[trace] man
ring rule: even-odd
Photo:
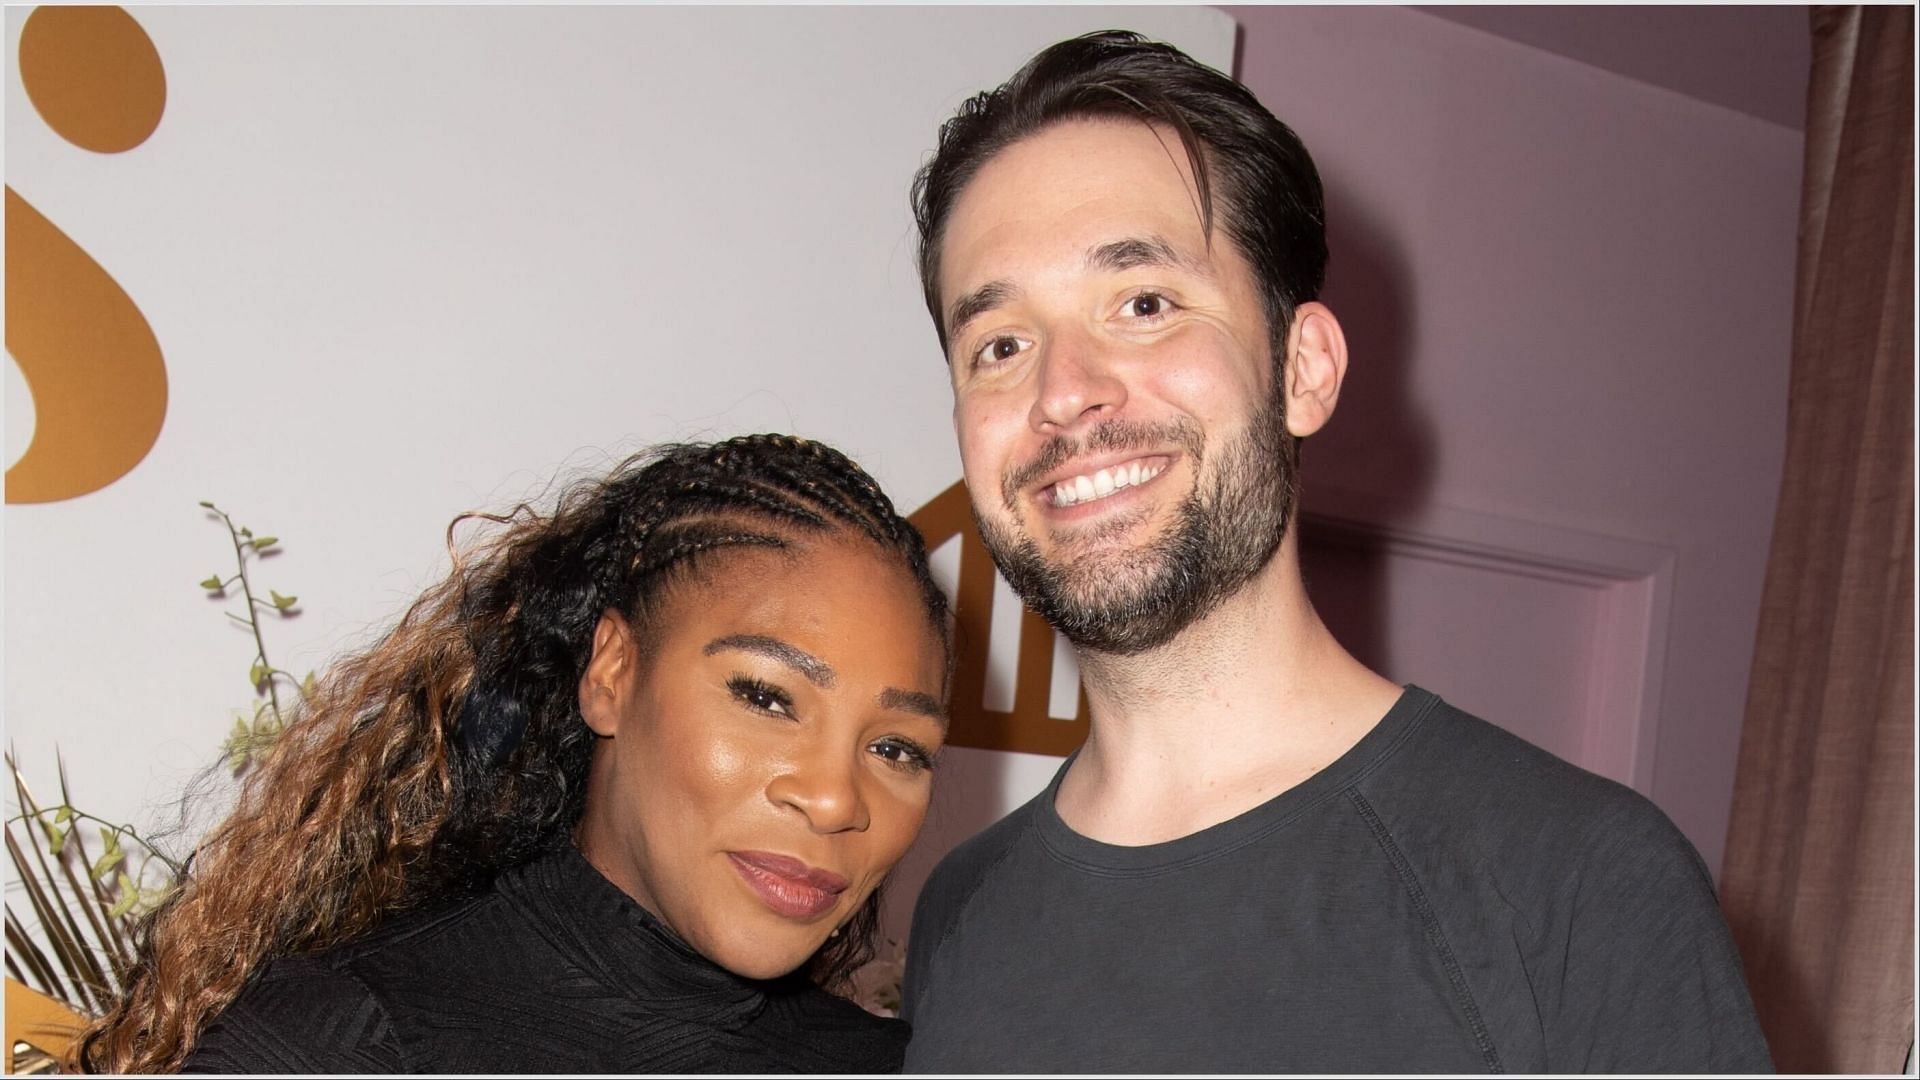
[[[1316,616],[1301,582],[1294,514],[1299,442],[1330,419],[1349,360],[1342,329],[1317,296],[1326,260],[1321,188],[1306,148],[1243,88],[1169,47],[1110,32],[1052,46],[997,90],[965,103],[914,186],[923,286],[952,374],[957,435],[979,528],[1008,582],[1075,645],[1090,707],[1090,736],[1042,795],[948,855],[919,897],[903,1003],[914,1028],[910,1072],[1763,1071],[1771,1069],[1735,953],[1699,856],[1653,805],[1411,687],[1397,687],[1345,653]]]

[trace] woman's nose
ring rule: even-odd
[[[815,832],[865,831],[870,823],[869,809],[856,774],[855,764],[840,755],[817,754],[792,762],[767,785],[767,797],[777,805],[791,808],[801,813]]]

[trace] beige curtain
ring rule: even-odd
[[[1722,893],[1777,1068],[1784,1072],[1898,1072],[1914,1037],[1914,672],[1913,9],[1909,7],[1815,8],[1786,457],[1746,711]]]

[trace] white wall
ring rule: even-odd
[[[68,762],[75,800],[106,817],[165,825],[183,784],[210,763],[247,693],[250,642],[193,583],[231,568],[226,536],[195,504],[210,498],[285,545],[259,568],[261,583],[301,597],[302,615],[267,627],[274,661],[301,671],[370,638],[444,568],[443,529],[455,514],[538,494],[557,470],[595,470],[650,442],[780,429],[823,438],[853,453],[909,511],[959,479],[946,377],[914,276],[907,185],[954,106],[1059,38],[1114,25],[1134,26],[1222,67],[1231,64],[1232,20],[1210,9],[414,7],[135,7],[168,72],[167,110],[157,132],[131,152],[99,155],[63,142],[35,113],[11,64],[6,91],[6,182],[111,272],[145,314],[167,358],[170,400],[165,426],[149,457],[117,483],[79,499],[6,508],[6,717],[9,740],[46,796],[57,750]],[[7,364],[5,440],[9,464],[27,447],[35,417],[21,372]],[[8,56],[16,56],[26,9],[7,11]]]
[[[169,822],[180,787],[211,760],[246,692],[250,645],[192,583],[229,565],[223,533],[194,504],[209,497],[286,542],[260,579],[303,598],[303,615],[267,628],[276,661],[300,670],[368,640],[444,567],[441,531],[454,514],[537,494],[558,470],[595,470],[650,442],[772,429],[823,437],[856,455],[909,511],[959,478],[946,380],[914,277],[906,185],[953,107],[1051,41],[1092,28],[1129,25],[1227,68],[1241,23],[1242,78],[1306,138],[1328,180],[1334,259],[1329,293],[1355,341],[1355,373],[1332,429],[1308,451],[1308,494],[1343,486],[1372,498],[1388,523],[1505,519],[1677,556],[1652,792],[1717,864],[1780,445],[1798,134],[1402,9],[1004,8],[135,8],[169,74],[166,118],[146,144],[116,156],[80,151],[47,129],[8,70],[5,180],[111,271],[147,316],[166,355],[172,395],[165,429],[148,459],[112,487],[67,502],[6,508],[5,708],[8,738],[42,788],[51,788],[56,746],[68,761],[76,799],[110,818]],[[945,761],[925,844],[903,864],[890,915],[894,931],[934,856],[1041,787],[1059,760],[956,748]],[[1391,627],[1401,671],[1517,727],[1472,670],[1422,667],[1416,619]],[[4,441],[10,464],[32,436],[32,402],[7,364]],[[7,11],[9,58],[28,11]]]

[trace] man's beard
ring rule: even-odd
[[[1156,448],[1175,441],[1188,451],[1197,480],[1164,535],[1139,548],[1106,551],[1095,549],[1061,563],[1048,563],[1033,540],[975,514],[978,529],[1001,573],[1024,601],[1080,649],[1116,655],[1134,655],[1160,647],[1236,593],[1267,565],[1283,540],[1297,495],[1297,441],[1286,431],[1282,381],[1276,377],[1272,396],[1256,411],[1244,435],[1218,448],[1218,462],[1208,477],[1205,440],[1189,421],[1173,425],[1136,425],[1114,420],[1095,426],[1082,444],[1056,437],[1031,464],[1010,474],[1003,485],[1003,504],[1014,511],[1016,494],[1038,476],[1085,452]],[[1069,543],[1102,543],[1101,533],[1122,531],[1136,522],[1123,518],[1079,532]]]

